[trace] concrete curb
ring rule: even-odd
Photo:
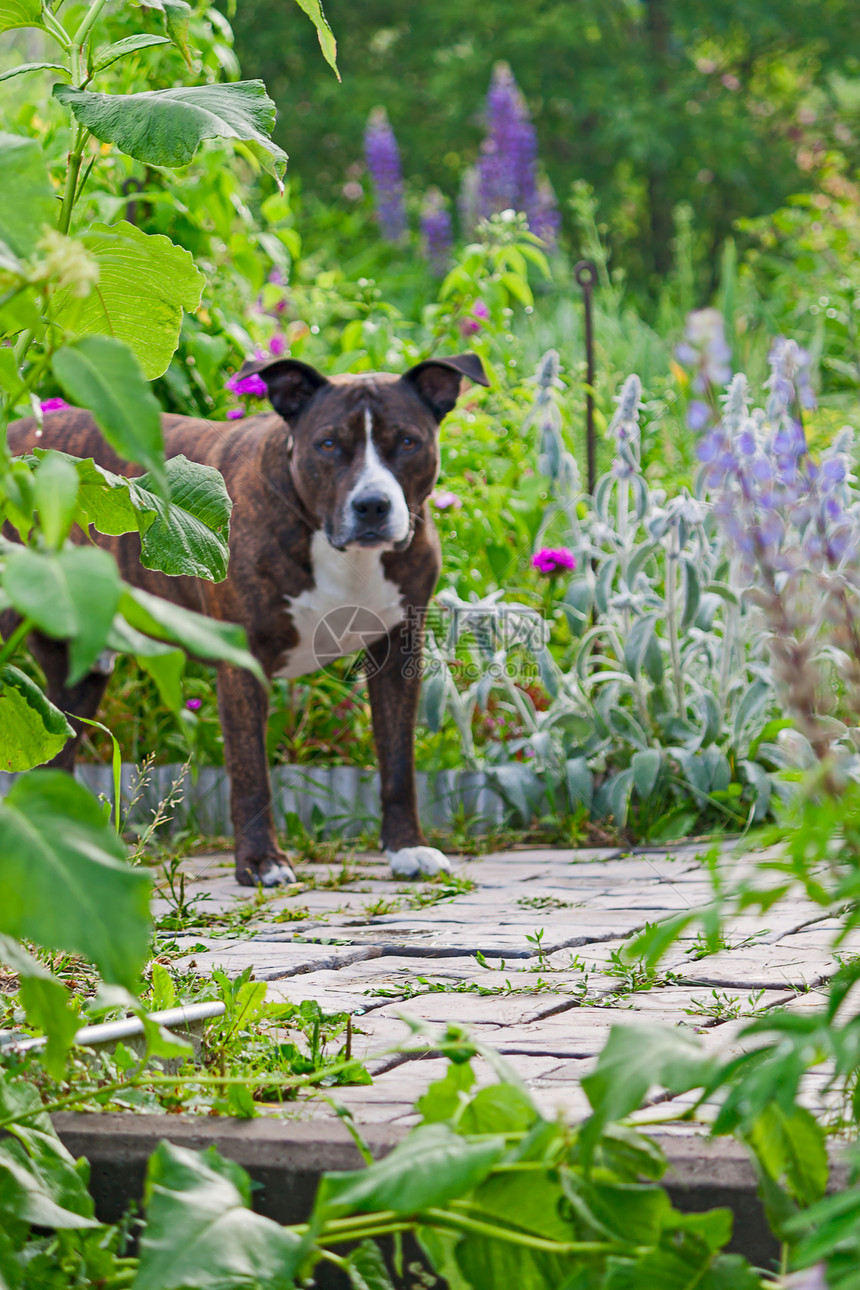
[[[133,1116],[122,1113],[57,1113],[52,1120],[63,1142],[75,1157],[85,1156],[91,1166],[91,1184],[98,1216],[104,1221],[117,1221],[130,1203],[140,1201],[147,1158],[162,1138],[197,1151],[214,1144],[222,1154],[242,1165],[258,1186],[254,1193],[254,1209],[283,1224],[303,1222],[308,1217],[320,1176],[325,1171],[359,1168],[362,1158],[346,1129],[339,1121],[286,1121],[263,1118],[249,1121],[160,1114]],[[735,1221],[732,1248],[760,1267],[773,1267],[780,1248],[769,1231],[758,1195],[754,1171],[744,1148],[732,1139],[705,1140],[699,1137],[653,1134],[671,1164],[665,1181],[672,1201],[680,1210],[692,1212],[718,1207],[731,1208]],[[375,1157],[383,1156],[405,1136],[406,1130],[382,1125],[364,1125],[361,1131]],[[844,1171],[836,1164],[834,1184],[844,1184]],[[319,1286],[339,1286],[340,1280],[323,1280],[321,1267]]]

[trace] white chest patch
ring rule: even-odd
[[[299,637],[295,647],[286,656],[276,675],[287,678],[305,675],[329,664],[336,658],[359,651],[394,628],[404,617],[401,594],[396,585],[385,577],[381,550],[356,548],[341,552],[332,547],[321,532],[316,532],[311,540],[311,562],[315,586],[293,598],[287,597],[286,604]]]

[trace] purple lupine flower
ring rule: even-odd
[[[43,414],[48,414],[69,408],[70,406],[62,397],[54,397],[41,401],[40,407]]]
[[[422,210],[420,223],[422,239],[422,250],[425,258],[434,274],[440,277],[445,274],[449,266],[452,243],[452,222],[442,194],[438,188],[431,188],[426,195]]]
[[[543,575],[551,577],[556,576],[564,571],[573,571],[576,567],[576,559],[573,552],[567,548],[541,548],[532,558],[532,566]]]
[[[262,378],[255,372],[244,377],[234,374],[225,383],[225,387],[232,392],[240,395],[263,399],[267,397],[267,388]]]
[[[527,218],[530,231],[540,238],[550,249],[556,245],[561,226],[561,216],[555,191],[548,178],[544,177],[539,182],[533,203],[526,210]]]
[[[462,508],[463,503],[461,498],[453,492],[444,490],[434,490],[430,497],[431,502],[438,510],[457,509]]]
[[[499,62],[494,67],[486,103],[487,132],[478,165],[478,209],[480,216],[486,218],[503,210],[534,211],[537,200],[537,138],[524,100],[508,63]]]
[[[706,394],[709,388],[725,386],[731,377],[731,351],[725,337],[724,320],[719,310],[711,308],[692,311],[687,315],[684,340],[676,349],[676,356],[679,362],[697,368],[691,387],[697,394]]]
[[[374,186],[377,217],[383,237],[390,242],[400,242],[404,237],[407,225],[401,164],[398,146],[385,109],[379,106],[371,112],[364,138],[365,160]]]
[[[775,340],[768,357],[772,372],[765,385],[769,392],[767,411],[772,418],[789,409],[795,397],[803,409],[813,410],[816,406],[816,399],[811,387],[809,370],[811,361],[808,351],[791,339],[779,336]]]
[[[199,698],[190,698],[186,700],[185,707],[189,710],[195,712],[199,710],[202,706],[202,700]]]

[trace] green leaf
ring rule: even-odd
[[[45,1051],[45,1065],[54,1079],[61,1080],[65,1066],[65,1058],[80,1024],[79,1016],[69,1005],[69,992],[66,986],[12,938],[0,934],[0,960],[19,976],[21,1001],[29,1022],[47,1035],[48,1042]]]
[[[676,1093],[703,1086],[707,1083],[713,1063],[703,1052],[696,1037],[678,1028],[654,1025],[629,1027],[615,1024],[599,1056],[596,1069],[580,1081],[595,1114],[582,1127],[581,1135],[584,1150],[592,1151],[604,1125],[623,1118],[639,1107],[649,1088],[655,1084]]]
[[[94,1205],[86,1185],[88,1170],[80,1168],[57,1136],[48,1114],[44,1110],[38,1090],[31,1084],[7,1074],[0,1083],[0,1118],[7,1123],[4,1131],[16,1137],[36,1164],[45,1180],[51,1199],[64,1210],[88,1218],[93,1217]]]
[[[138,462],[150,471],[164,495],[167,487],[163,461],[163,438],[160,408],[141,372],[134,355],[125,345],[111,337],[94,335],[58,350],[52,358],[53,371],[63,390],[73,402],[90,410],[99,428],[115,451],[127,461]]]
[[[756,1119],[749,1133],[749,1142],[763,1166],[775,1183],[784,1181],[790,1193],[801,1205],[808,1206],[821,1199],[826,1189],[829,1173],[829,1167],[823,1131],[809,1111],[797,1104],[787,1111],[773,1101],[763,1109]]]
[[[0,769],[13,772],[27,770],[45,763],[60,752],[74,732],[63,714],[51,704],[40,687],[24,673],[12,665],[2,665],[0,669]]]
[[[99,1226],[93,1218],[64,1208],[55,1198],[56,1186],[50,1168],[40,1168],[40,1162],[32,1158],[20,1141],[8,1139],[0,1144],[0,1231],[4,1225],[3,1219],[13,1219],[42,1227],[62,1229],[91,1228]]]
[[[458,1125],[459,1131],[464,1134],[484,1134],[528,1131],[532,1129],[540,1117],[528,1093],[514,1084],[496,1083],[481,1089],[466,1106]]]
[[[189,460],[181,454],[165,462],[169,505],[157,494],[155,480],[148,474],[131,479],[108,472],[90,459],[73,459],[80,480],[79,515],[82,526],[92,523],[99,532],[112,535],[126,533],[138,528],[141,534],[141,562],[146,567],[174,575],[195,576],[218,581],[226,576],[229,553],[229,521],[232,503],[220,473],[211,467]]]
[[[69,641],[69,684],[74,684],[88,672],[105,645],[109,631],[119,604],[122,586],[114,559],[109,553],[98,548],[73,546],[54,554],[22,547],[14,550],[7,556],[2,585],[14,607],[23,615],[29,617],[48,636]]]
[[[42,458],[34,474],[34,500],[39,516],[46,545],[53,550],[59,550],[69,532],[77,510],[78,476],[74,467],[62,453],[48,452]]]
[[[20,27],[36,27],[41,26],[41,7],[40,0],[0,0],[0,32]]]
[[[307,1241],[270,1220],[255,1214],[247,1207],[250,1191],[247,1176],[235,1165],[222,1159],[213,1146],[199,1154],[162,1141],[149,1159],[145,1191],[146,1225],[140,1240],[140,1260],[132,1290],[223,1290],[225,1286],[265,1284],[275,1290],[286,1290],[294,1284],[293,1277],[305,1253]]]
[[[429,1207],[444,1205],[449,1200],[471,1190],[485,1177],[504,1151],[504,1138],[494,1138],[476,1142],[465,1140],[444,1123],[420,1125],[385,1157],[364,1169],[352,1172],[324,1174],[319,1186],[313,1216],[321,1221],[349,1213],[389,1209],[399,1213],[415,1213]]]
[[[335,73],[339,82],[341,78],[336,64],[337,46],[335,38],[326,18],[322,8],[321,0],[296,0],[299,6],[312,21],[316,29],[321,50],[325,59]]]
[[[124,846],[104,820],[98,801],[69,775],[55,770],[31,771],[17,780],[0,804],[0,932],[49,947],[81,954],[96,964],[105,979],[134,989],[148,952],[149,924],[148,901],[150,884],[146,874],[127,865]]]
[[[191,654],[199,658],[220,661],[248,669],[265,685],[265,678],[259,663],[247,649],[247,638],[243,629],[235,624],[218,621],[170,603],[139,589],[126,585],[120,604],[120,612],[130,625],[144,634],[181,645]]]
[[[163,702],[174,711],[179,712],[183,706],[183,697],[181,683],[185,666],[185,655],[182,650],[147,637],[133,628],[117,614],[108,635],[107,647],[118,652],[132,654],[140,666],[152,676],[156,683]]]
[[[345,1268],[352,1290],[394,1290],[381,1252],[377,1244],[371,1240],[366,1240],[350,1254]]]
[[[142,536],[141,561],[145,568],[156,569],[171,575],[185,575],[220,581],[226,577],[229,555],[229,525],[232,503],[221,475],[216,468],[188,460],[183,454],[167,460],[166,467],[170,503],[166,505],[155,495],[156,481],[146,475],[133,480],[132,499],[138,502],[137,490],[152,492],[156,518]]]
[[[77,335],[103,334],[124,342],[133,351],[148,381],[164,374],[177,347],[184,309],[192,311],[198,307],[206,278],[195,266],[192,255],[160,234],[147,234],[124,220],[114,225],[93,224],[81,239],[100,270],[97,286],[83,299],[74,296],[71,289],[57,292],[53,298],[54,318],[61,327]]]
[[[662,752],[658,749],[651,748],[636,752],[632,757],[631,764],[634,785],[639,798],[644,802],[649,798],[655,789],[659,776],[662,763]]]
[[[0,74],[0,82],[6,81],[16,76],[42,70],[53,70],[68,74],[68,70],[64,64],[48,62],[33,62],[20,64]]]
[[[98,53],[93,64],[93,72],[97,73],[103,70],[117,60],[141,49],[161,44],[171,43],[170,38],[156,34],[139,33],[124,38],[110,45]],[[154,2],[149,7],[156,7]]]
[[[450,1062],[444,1078],[432,1083],[424,1094],[417,1100],[416,1109],[421,1115],[424,1123],[432,1123],[454,1119],[462,1108],[475,1081],[475,1076],[469,1062],[458,1063]]]
[[[44,155],[38,140],[0,132],[0,172],[3,176],[3,182],[0,186],[0,241],[5,242],[17,255],[25,257],[31,254],[46,225],[52,225],[56,215],[57,199],[48,179]],[[0,0],[0,30],[3,30],[3,16],[4,2]]]
[[[233,83],[182,87],[127,95],[100,94],[67,86],[54,86],[54,96],[73,111],[77,120],[103,142],[114,143],[126,154],[144,163],[159,166],[180,167],[190,163],[200,143],[209,138],[228,138],[244,142],[280,183],[286,169],[287,155],[269,138],[275,119],[275,104],[268,98],[262,81],[246,81]]]

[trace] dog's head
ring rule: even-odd
[[[240,374],[257,373],[265,383],[271,405],[290,426],[284,449],[290,453],[293,482],[306,510],[334,548],[345,549],[354,546],[402,549],[411,541],[415,519],[439,476],[438,425],[456,403],[463,377],[485,386],[489,384],[479,357],[465,354],[422,362],[399,377],[385,372],[343,375],[328,379],[306,363],[291,359],[247,363]]]

